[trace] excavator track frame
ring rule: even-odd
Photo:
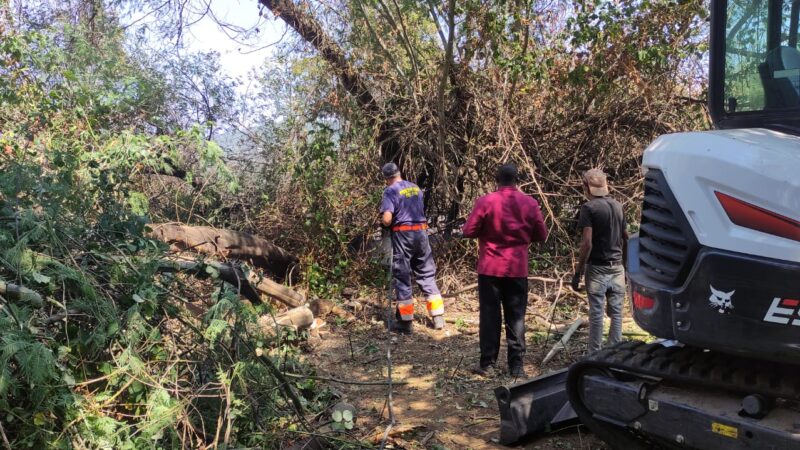
[[[572,365],[567,376],[567,390],[570,402],[579,419],[600,438],[614,448],[626,449],[681,448],[706,448],[710,445],[728,448],[785,448],[787,442],[794,446],[800,445],[800,437],[787,421],[774,420],[764,427],[757,419],[740,417],[735,410],[739,400],[731,398],[756,394],[790,404],[800,401],[800,382],[797,377],[800,367],[755,360],[689,347],[667,347],[659,343],[628,341],[600,351]],[[685,420],[685,430],[673,430],[672,439],[655,433],[652,397],[662,400],[659,416],[669,420]],[[691,402],[674,399],[709,399],[707,408],[688,406]],[[604,401],[592,406],[592,398],[598,399],[597,390],[603,391]],[[604,412],[616,409],[630,415],[623,418]]]

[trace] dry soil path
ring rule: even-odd
[[[499,435],[499,415],[493,389],[499,385],[515,383],[514,379],[501,372],[485,378],[470,373],[478,358],[477,303],[474,298],[450,303],[446,313],[450,320],[462,319],[455,323],[448,323],[444,330],[433,330],[425,325],[424,312],[418,304],[418,316],[412,336],[392,336],[393,379],[406,383],[394,387],[393,394],[394,413],[398,423],[390,439],[391,448],[418,449],[508,449],[497,443]],[[349,324],[330,323],[322,328],[322,339],[309,358],[320,376],[362,382],[385,380],[387,375],[386,355],[387,337],[378,304],[365,304],[356,321]],[[387,425],[386,386],[331,383],[331,387],[346,401],[357,408],[356,426],[349,435],[363,441],[376,441]],[[544,368],[537,364],[553,344],[552,338],[546,343],[542,332],[528,332],[529,351],[525,361],[529,377],[565,366],[581,349],[586,334],[576,334],[573,346]],[[602,448],[601,444],[583,429],[575,429],[544,437],[516,448],[568,448],[588,450]],[[505,367],[505,361],[502,355],[499,367]]]

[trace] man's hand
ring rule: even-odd
[[[573,290],[577,292],[578,290],[579,292],[579,287],[582,274],[580,272],[576,272],[573,276],[570,284]]]

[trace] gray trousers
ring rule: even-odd
[[[608,345],[614,345],[622,340],[622,318],[626,288],[625,283],[625,274],[623,266],[595,266],[589,265],[586,270],[586,277],[585,281],[589,306],[589,354],[600,350],[602,346],[604,315],[604,308],[611,321],[608,339]]]
[[[429,298],[439,296],[440,292],[435,282],[436,266],[432,254],[426,229],[417,231],[401,231],[392,233],[393,257],[393,272],[397,301],[412,300],[412,272],[421,291]]]

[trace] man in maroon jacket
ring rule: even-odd
[[[478,199],[463,228],[463,237],[479,239],[478,281],[479,303],[480,312],[479,335],[481,356],[479,363],[473,372],[485,376],[495,364],[499,353],[501,329],[501,308],[505,319],[509,374],[514,377],[525,377],[523,359],[525,352],[525,315],[528,299],[528,246],[533,241],[544,241],[547,237],[547,230],[537,201],[517,189],[517,168],[511,164],[505,164],[498,169],[496,176],[497,190]]]

